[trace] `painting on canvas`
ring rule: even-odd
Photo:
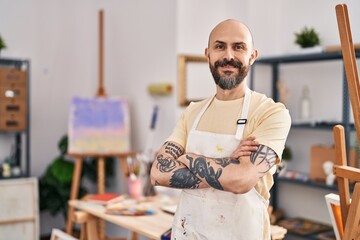
[[[71,103],[68,133],[69,139],[69,147],[68,152],[71,154],[115,154],[129,151],[130,139],[130,134],[128,102],[122,98],[94,98],[74,97]]]

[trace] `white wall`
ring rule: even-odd
[[[110,96],[121,95],[130,99],[132,126],[132,145],[135,150],[141,150],[145,144],[153,104],[157,101],[160,106],[159,126],[154,145],[159,146],[170,133],[182,108],[177,107],[176,88],[173,96],[154,99],[148,94],[146,88],[149,83],[168,82],[177,85],[177,53],[202,54],[207,44],[209,31],[221,20],[229,18],[236,18],[244,21],[252,30],[256,46],[262,56],[292,52],[298,50],[294,43],[294,34],[306,25],[313,27],[318,31],[324,45],[339,44],[334,6],[338,2],[325,0],[314,1],[306,0],[296,0],[292,1],[280,0],[267,1],[263,0],[227,0],[223,1],[207,0],[181,0],[177,1],[157,0],[150,1],[142,0],[123,1],[79,0],[48,1],[44,0],[0,0],[0,33],[6,40],[8,48],[2,53],[2,57],[26,58],[31,60],[31,175],[40,176],[48,165],[57,154],[57,141],[67,131],[68,109],[71,97],[75,95],[94,96],[96,91],[98,78],[97,14],[99,9],[103,8],[105,12],[105,78],[106,88]],[[316,76],[312,83],[323,77],[322,84],[315,87],[337,86],[341,74],[338,66],[314,66],[306,68],[307,74]],[[282,186],[281,191],[280,204],[288,208],[291,215],[300,214],[290,207],[286,203],[299,203],[299,208],[312,209],[309,217],[326,216],[326,213],[309,202],[292,197],[288,186]],[[288,68],[280,73],[280,77],[286,81],[294,99],[297,100],[301,81],[309,77],[300,69]],[[288,139],[296,146],[294,167],[308,169],[301,159],[308,159],[308,146],[292,132]],[[354,42],[360,42],[359,19],[360,2],[354,0],[342,1],[348,4],[353,32]],[[256,90],[269,93],[268,83],[270,76],[268,69],[264,68],[256,72]],[[61,227],[62,221],[43,216],[41,222],[41,232],[46,233],[53,226]],[[311,92],[313,101],[317,98],[330,100],[335,93],[320,90]],[[302,196],[313,195],[313,189],[301,188]],[[312,133],[303,132],[299,136],[312,139]],[[318,140],[329,143],[330,133]],[[333,108],[323,108],[329,111],[329,115],[333,115]],[[325,77],[317,72],[326,73]],[[338,109],[340,103],[334,103]],[[295,114],[295,108],[289,110]]]

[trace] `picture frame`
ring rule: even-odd
[[[178,102],[180,106],[187,106],[193,101],[197,101],[201,100],[201,97],[197,98],[198,97],[189,97],[188,94],[189,85],[191,84],[190,80],[187,76],[190,64],[203,64],[208,62],[206,57],[201,55],[187,55],[183,54],[178,56]],[[205,73],[210,74],[210,72],[207,67],[207,69],[208,71]],[[205,65],[204,66],[208,67],[209,66]],[[201,89],[202,91],[205,89]]]
[[[331,193],[326,195],[325,194],[326,203],[329,213],[334,232],[337,240],[340,240],[342,235],[344,235],[341,212],[340,203],[340,198],[338,194]]]

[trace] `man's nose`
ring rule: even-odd
[[[229,48],[225,51],[224,56],[224,60],[225,60],[229,61],[234,59],[234,53],[232,49],[230,48]]]

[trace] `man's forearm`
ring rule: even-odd
[[[210,158],[203,156],[191,153],[186,153],[178,159],[182,163],[196,176],[207,183],[210,186],[216,189],[221,190],[225,190],[223,186],[224,180],[228,177],[232,176],[223,176],[221,182],[219,177],[221,177],[224,169],[230,165],[240,165],[240,160],[228,157],[220,158]]]
[[[157,155],[154,161],[151,172],[151,181],[153,185],[158,185],[176,188],[189,189],[201,188],[210,187],[200,179],[193,173],[188,169],[186,165],[177,160],[184,152],[183,148],[179,145],[173,142],[166,142],[161,149]]]
[[[252,152],[250,156],[242,156],[237,159],[229,157],[219,158],[210,158],[190,153],[187,153],[178,158],[192,173],[212,187],[218,189],[238,193],[243,193],[248,191],[255,186],[259,179],[267,173],[276,162],[277,157],[274,151],[266,146],[260,145],[256,151]]]

